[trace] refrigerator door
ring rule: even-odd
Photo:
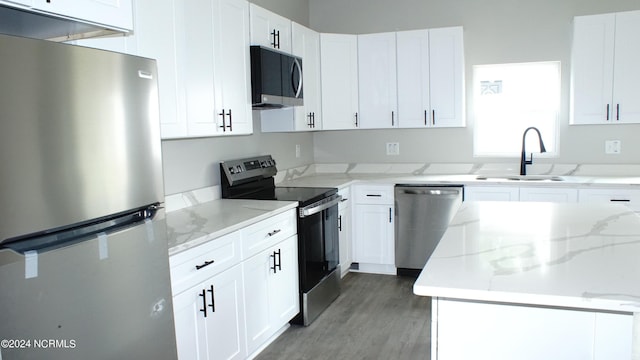
[[[42,253],[21,255],[7,249],[0,250],[0,305],[0,339],[17,340],[0,349],[0,358],[4,360],[21,359],[176,359],[175,340],[167,249],[166,228],[163,210],[159,210],[154,219],[116,232],[97,236],[70,246]]]
[[[75,224],[163,201],[163,194],[157,87],[156,61],[128,55],[39,40],[0,35],[0,82],[3,88],[0,98],[0,202],[0,244],[12,238]]]

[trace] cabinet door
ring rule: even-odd
[[[640,22],[640,11],[621,12],[615,15],[615,50],[614,63],[612,113],[611,117],[617,122],[624,123],[640,123],[640,85],[640,65]]]
[[[251,23],[251,44],[274,48],[287,53],[291,53],[291,21],[283,17],[251,3],[250,11]]]
[[[133,30],[133,17],[132,0],[87,0],[83,1],[65,0],[57,0],[53,1],[47,0],[35,0],[31,2],[33,8],[44,11],[74,18],[90,22],[102,24],[113,27],[129,30]]]
[[[175,0],[175,12],[177,20],[176,37],[177,44],[175,55],[178,65],[178,75],[183,81],[183,86],[178,89],[178,93],[184,93],[188,136],[210,136],[216,134],[217,130],[216,115],[215,111],[216,107],[214,92],[214,55],[213,51],[214,35],[213,23],[214,1],[208,0],[176,1]]]
[[[519,201],[536,201],[560,203],[571,202],[577,202],[578,196],[578,190],[573,188],[563,188],[541,187],[521,187],[519,190]]]
[[[599,124],[614,120],[611,116],[612,105],[613,79],[614,43],[615,27],[615,14],[605,14],[601,15],[575,17],[572,50],[572,85],[571,120],[573,124]]]
[[[304,106],[300,106],[294,107],[295,127],[293,130],[299,131],[304,130],[318,130],[322,129],[321,97],[320,70],[320,35],[314,31],[296,23],[292,23],[292,53],[297,56],[303,58],[303,76]]]
[[[362,35],[358,35],[358,58],[359,108],[361,128],[386,128],[397,127],[397,91],[396,68],[396,40],[395,33],[382,33]]]
[[[275,331],[270,320],[269,307],[269,282],[274,264],[273,252],[269,249],[257,254],[242,263],[243,269],[245,277],[244,282],[244,293],[246,301],[245,311],[246,315],[246,329],[248,353],[251,354],[265,342]]]
[[[277,261],[277,271],[271,273],[269,284],[269,296],[271,320],[274,329],[279,329],[290,321],[299,312],[298,271],[298,261],[297,236],[292,236],[272,249]]]
[[[453,127],[465,125],[464,114],[464,67],[463,32],[462,27],[449,27],[451,28],[429,29],[430,60],[430,84],[431,120],[434,127]]]
[[[344,200],[347,205],[341,206],[339,208],[339,248],[341,272],[341,276],[344,277],[349,271],[352,261],[352,254],[351,247],[352,249],[351,236],[351,206],[349,206],[349,200]]]
[[[519,188],[516,186],[506,186],[502,187],[498,186],[464,186],[464,201],[519,201]]]
[[[374,264],[394,264],[395,262],[393,241],[394,237],[393,206],[377,205],[364,205],[356,204],[354,224],[355,228],[354,235],[354,251],[353,258],[354,262]]]
[[[175,138],[187,136],[187,129],[184,92],[177,91],[185,85],[177,72],[176,49],[176,32],[178,28],[176,13],[173,0],[136,0],[136,34],[138,45],[138,52],[140,56],[157,59],[160,112],[161,134],[162,138]]]
[[[242,359],[246,358],[244,303],[242,288],[242,267],[238,265],[205,282],[174,297],[174,313],[178,353],[179,359]]]
[[[321,62],[322,104],[323,130],[353,129],[359,126],[358,116],[358,84],[357,39],[356,35],[330,34],[320,34],[321,48]]]
[[[218,134],[249,134],[253,132],[253,124],[251,110],[250,75],[250,60],[249,51],[250,47],[249,24],[249,3],[244,0],[215,0],[214,25],[215,38],[213,42],[214,46],[215,66],[216,115]],[[225,115],[221,115],[224,111]]]
[[[431,117],[429,75],[429,30],[416,30],[414,31],[404,31],[396,33],[397,47],[398,118],[398,125],[402,128],[422,128],[432,125]]]

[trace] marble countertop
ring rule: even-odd
[[[288,210],[296,208],[298,203],[289,201],[241,200],[220,199],[203,203],[167,213],[166,217],[169,249],[169,257],[211,240],[243,228],[252,224]]]
[[[470,202],[463,204],[414,285],[414,293],[418,295],[460,299],[627,312],[640,312],[640,216],[622,205],[515,202]]]
[[[571,187],[581,186],[586,187],[592,186],[605,187],[640,187],[640,177],[624,176],[559,176],[563,181],[508,180],[508,176],[516,176],[512,174],[460,174],[436,175],[373,173],[316,173],[282,181],[276,185],[281,186],[316,187],[329,187],[342,188],[358,182],[371,182],[385,184],[411,184],[430,183],[498,186],[538,186]],[[478,176],[485,176],[488,175],[488,179],[484,180],[478,179]]]

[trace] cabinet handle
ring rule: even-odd
[[[280,31],[277,31],[277,48],[280,49]]]
[[[358,114],[356,111],[355,116],[355,126],[357,129],[358,125]]]
[[[279,248],[278,251],[274,251],[273,254],[270,255],[271,258],[273,258],[273,267],[270,267],[270,269],[274,271],[274,275],[279,269],[281,272],[281,251]]]
[[[620,110],[619,112],[620,108],[620,105],[618,104],[616,104],[616,120],[619,121],[620,119],[619,120]]]
[[[311,113],[312,117],[312,127],[315,128],[315,112],[313,112]]]
[[[366,194],[367,197],[382,197],[382,195],[380,194]]]
[[[338,229],[341,233],[342,229],[342,217],[340,214],[338,217]]]
[[[276,31],[275,29],[269,34],[271,34],[273,38],[273,42],[271,42],[271,45],[275,48],[277,48],[276,35]]]
[[[211,304],[207,306],[210,306],[212,310],[212,312],[215,312],[215,303],[214,286],[212,285],[211,284],[210,289],[206,290],[211,293]]]
[[[432,110],[432,125],[435,125],[436,123],[435,110]]]
[[[312,113],[308,113],[307,117],[308,119],[307,125],[311,128],[312,128]]]
[[[227,114],[229,118],[229,123],[228,127],[230,132],[232,132],[232,113],[230,108]]]
[[[610,119],[609,113],[610,109],[610,104],[607,104],[606,107],[606,121],[609,121]]]
[[[389,223],[393,222],[392,221],[392,208],[389,208]]]
[[[197,265],[195,266],[196,270],[199,270],[214,263],[214,260],[209,260],[211,261],[206,261],[201,265]]]
[[[344,198],[344,197],[339,201],[342,202],[348,201],[348,198]]]
[[[221,128],[222,128],[224,133],[226,131],[226,127],[225,112],[223,108],[222,111],[222,112],[217,115],[222,116],[222,125],[218,127]]]
[[[278,233],[281,232],[281,229],[277,229],[271,232],[268,232],[268,236],[270,237],[273,236]]]
[[[628,199],[610,199],[610,202],[630,202],[630,200]]]
[[[204,316],[206,319],[207,315],[207,308],[206,295],[206,291],[207,290],[203,289],[199,296],[202,297],[203,303],[203,308],[201,309],[199,309],[199,311],[204,313]]]
[[[428,119],[427,110],[424,110],[424,125],[427,126],[428,124],[427,125]]]
[[[391,114],[392,126],[394,126],[394,111],[392,111]]]

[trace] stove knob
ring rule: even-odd
[[[243,171],[241,166],[239,165],[236,166],[236,171],[237,173],[241,173]]]
[[[233,167],[229,167],[228,169],[231,174],[235,174],[235,169]]]
[[[260,161],[260,164],[261,168],[266,168],[268,165],[266,161]]]

